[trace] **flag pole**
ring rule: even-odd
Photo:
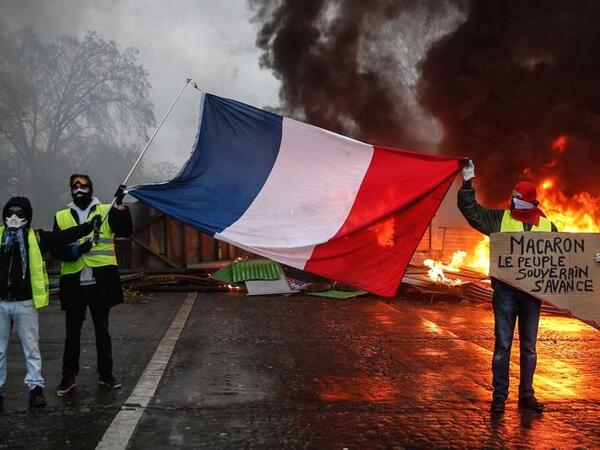
[[[171,104],[169,108],[156,128],[151,136],[140,154],[122,183],[122,185],[126,185],[130,178],[132,174],[138,165],[151,144],[155,137],[167,118],[186,88],[192,80],[191,78],[187,78],[185,83],[176,96]],[[106,212],[102,218],[101,224],[105,221],[110,211],[114,205],[116,201],[116,196],[112,201],[109,208]],[[96,244],[99,237],[99,230],[96,230],[94,234],[94,240]]]
[[[135,162],[128,174],[123,181],[122,185],[126,185],[135,169],[139,163],[152,142],[154,138],[170,113],[177,102],[192,79],[191,78],[187,78],[185,83],[173,101],[163,118],[154,131],[152,135],[142,151]]]

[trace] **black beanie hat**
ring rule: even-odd
[[[3,217],[2,215],[3,221],[6,216],[8,208],[12,206],[19,206],[24,210],[26,218],[29,224],[31,224],[32,218],[32,207],[30,202],[28,198],[16,196],[8,200],[3,209]]]

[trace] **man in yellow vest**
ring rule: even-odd
[[[96,217],[107,217],[96,234],[93,245],[77,252],[80,256],[74,259],[69,257],[69,252],[55,252],[54,256],[61,261],[60,291],[62,308],[66,313],[66,335],[63,359],[62,379],[56,390],[57,395],[63,396],[75,387],[75,379],[79,371],[80,343],[81,329],[89,307],[94,327],[96,340],[98,381],[100,385],[112,389],[120,388],[121,384],[113,375],[112,343],[109,331],[109,312],[111,307],[123,302],[123,293],[120,281],[114,245],[114,236],[129,236],[132,231],[132,222],[128,208],[123,205],[124,187],[120,187],[116,194],[116,205],[102,204],[93,194],[93,185],[89,176],[75,174],[70,177],[69,183],[73,200],[66,209],[57,212],[55,216],[54,229],[61,230],[89,221]],[[79,248],[86,243],[79,243]]]
[[[3,208],[3,224],[0,228],[0,407],[3,403],[4,395],[3,391],[7,373],[7,357],[6,353],[12,328],[16,328],[26,360],[27,372],[25,378],[25,384],[29,391],[29,405],[35,407],[42,407],[47,404],[43,394],[44,380],[41,373],[41,359],[38,342],[39,338],[38,310],[48,305],[49,301],[48,288],[48,279],[43,258],[43,254],[47,251],[65,247],[69,243],[81,238],[92,231],[94,223],[88,223],[59,232],[34,231],[31,227],[32,209],[29,200],[24,197],[12,197]]]
[[[492,279],[493,299],[495,344],[492,364],[493,380],[493,393],[491,411],[498,413],[503,412],[508,394],[509,380],[510,356],[515,325],[518,317],[520,348],[520,366],[519,407],[539,412],[543,410],[543,404],[534,397],[533,380],[537,360],[536,343],[541,307],[541,301],[526,293],[510,286],[496,279]],[[458,193],[458,207],[471,226],[485,235],[498,232],[546,232],[557,231],[556,227],[537,206],[536,189],[532,183],[525,181],[518,182],[513,189],[509,210],[483,208],[476,200],[472,180],[475,176],[473,164],[470,160],[463,169],[463,184]]]

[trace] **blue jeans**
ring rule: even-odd
[[[495,280],[493,298],[493,305],[495,324],[495,346],[492,364],[494,397],[506,399],[508,395],[509,381],[510,356],[515,326],[518,316],[518,326],[520,345],[520,373],[519,398],[534,396],[533,379],[537,361],[536,343],[541,307],[541,301],[524,292],[503,283]]]
[[[14,302],[0,301],[0,390],[2,390],[6,381],[7,369],[7,350],[13,323],[19,336],[26,361],[27,369],[27,373],[24,381],[29,391],[37,386],[44,387],[44,381],[41,374],[41,357],[39,349],[39,335],[38,312],[35,308],[32,300]]]

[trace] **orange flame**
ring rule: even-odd
[[[457,250],[452,256],[449,264],[444,264],[440,261],[435,261],[432,259],[427,259],[422,263],[427,267],[429,267],[428,275],[433,282],[444,284],[451,286],[462,284],[461,280],[446,277],[445,272],[459,272],[467,253],[464,251]]]
[[[468,251],[467,257],[465,261],[465,266],[471,269],[485,274],[489,274],[489,237],[485,235],[469,253]]]
[[[539,188],[540,207],[548,217],[557,227],[559,231],[566,232],[600,232],[600,197],[596,197],[587,192],[581,192],[570,198],[559,190],[552,189],[555,184],[554,180],[549,178],[542,181]]]

